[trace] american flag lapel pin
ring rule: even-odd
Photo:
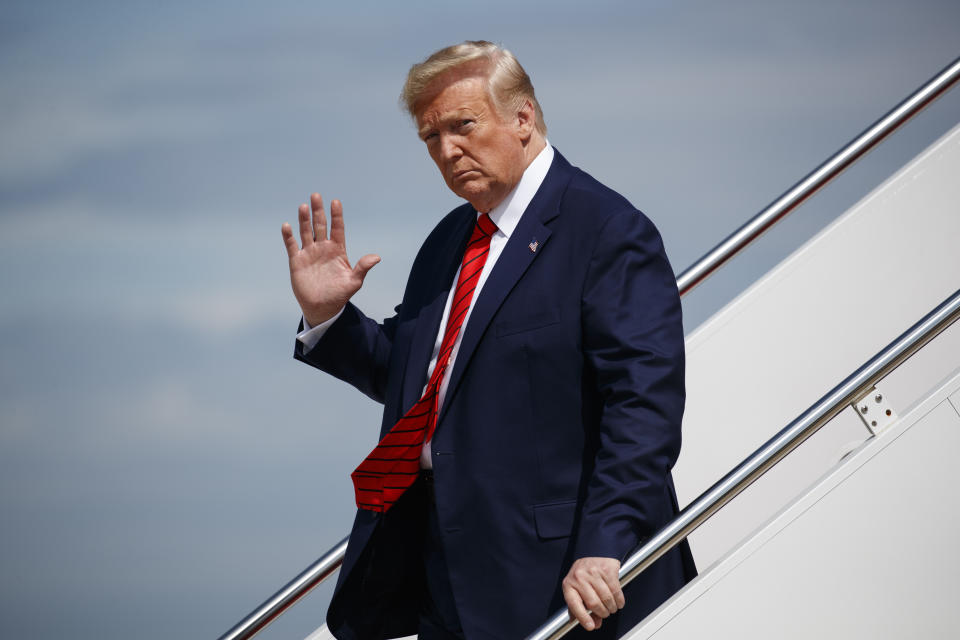
[[[530,242],[528,246],[531,252],[531,253],[535,253],[539,247],[539,243],[535,237],[534,237],[532,241]]]

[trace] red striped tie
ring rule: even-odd
[[[357,507],[385,513],[415,481],[419,473],[419,461],[423,444],[431,438],[436,426],[438,407],[438,392],[449,362],[449,358],[461,329],[489,251],[491,238],[497,228],[486,213],[478,218],[463,257],[451,307],[436,364],[422,397],[394,426],[351,475],[355,488]]]

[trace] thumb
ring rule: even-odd
[[[368,254],[359,259],[353,269],[354,274],[360,277],[361,281],[365,278],[367,273],[370,269],[381,261],[381,259],[378,255],[372,254]]]

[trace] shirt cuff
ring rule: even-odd
[[[303,330],[297,334],[296,338],[303,346],[303,352],[306,353],[313,349],[323,336],[331,325],[344,313],[345,306],[336,315],[312,328],[304,317],[303,322]]]

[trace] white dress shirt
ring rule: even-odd
[[[516,187],[488,214],[498,229],[492,238],[488,255],[480,275],[468,310],[450,355],[448,364],[438,392],[438,407],[442,407],[450,377],[460,347],[460,343],[474,306],[488,277],[524,212],[544,180],[554,158],[554,151],[548,141],[544,148],[526,169]],[[427,381],[431,376],[436,364],[448,318],[459,273],[459,267],[452,283],[427,371]],[[304,320],[305,329],[296,336],[302,344],[306,352],[314,348],[327,329],[339,318],[342,310],[335,316],[311,329]],[[431,448],[429,440],[423,446],[420,462],[421,468],[432,469]]]

